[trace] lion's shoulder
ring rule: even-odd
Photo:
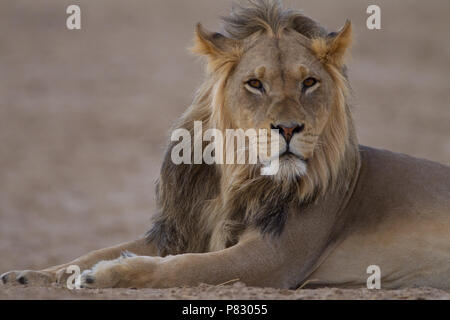
[[[415,209],[436,207],[443,208],[450,208],[450,166],[436,162],[386,150],[373,148],[364,146],[360,146],[361,164],[360,176],[357,189],[359,196],[380,205],[387,206],[398,206],[396,207],[408,206]]]

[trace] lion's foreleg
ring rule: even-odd
[[[146,257],[140,256],[120,258],[112,261],[103,261],[94,266],[91,270],[86,270],[83,274],[81,279],[83,287],[97,288],[114,287],[132,287],[139,288],[148,287],[159,288],[181,286],[193,286],[203,283],[215,285],[232,281],[241,281],[249,285],[262,286],[286,287],[285,277],[286,273],[283,267],[285,258],[282,250],[268,240],[258,235],[243,240],[231,248],[215,252],[194,254],[185,254],[163,257]]]

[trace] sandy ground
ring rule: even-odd
[[[230,1],[188,0],[119,1],[115,0],[77,1],[82,7],[82,31],[68,31],[65,26],[65,8],[74,1],[58,0],[9,0],[0,3],[0,273],[13,269],[38,269],[68,261],[91,250],[130,240],[145,232],[154,207],[154,186],[171,122],[191,103],[195,89],[202,81],[202,63],[187,52],[195,24],[200,21],[211,30],[219,27],[217,16],[227,14]],[[295,1],[287,1],[332,29],[338,29],[348,17],[354,22],[356,40],[349,66],[354,92],[354,109],[360,143],[393,150],[450,164],[450,73],[449,0],[376,1],[382,9],[382,31],[370,31],[365,28],[367,0]],[[322,289],[290,291],[250,288],[237,284],[231,286],[152,290],[129,290],[71,291],[54,288],[0,288],[0,299],[37,298],[91,299],[106,298],[263,298],[281,299],[316,298],[413,298],[434,298],[449,299],[449,293],[430,289],[413,289],[401,291],[382,291]]]
[[[175,299],[194,300],[198,299],[203,300],[224,300],[231,299],[250,300],[254,299],[269,300],[313,300],[324,299],[333,300],[354,299],[375,300],[380,299],[413,300],[450,300],[450,293],[435,289],[429,288],[421,288],[401,290],[388,290],[348,289],[327,288],[315,289],[287,290],[283,290],[271,288],[262,288],[248,287],[241,283],[237,283],[232,285],[220,286],[201,285],[194,288],[148,289],[105,289],[83,290],[72,290],[57,288],[40,288],[36,287],[18,288],[10,288],[0,291],[0,299],[81,299],[119,299],[123,300],[130,299],[161,299],[170,300]]]

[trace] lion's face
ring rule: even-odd
[[[206,31],[199,24],[196,30],[194,52],[208,57],[208,68],[209,78],[196,101],[199,107],[192,109],[202,113],[209,126],[223,130],[230,129],[242,129],[267,130],[269,134],[268,144],[258,141],[258,154],[262,164],[269,163],[274,157],[279,158],[279,171],[274,177],[283,182],[291,182],[295,186],[299,186],[301,197],[311,196],[317,190],[325,191],[330,183],[335,183],[348,146],[356,147],[351,115],[347,102],[348,85],[343,71],[345,54],[351,42],[352,29],[349,20],[339,32],[327,33],[313,21],[300,13],[286,12],[274,20],[267,16],[267,21],[259,19],[267,13],[259,8],[253,9],[243,9],[243,14],[233,14],[225,28],[231,37]]]
[[[228,108],[228,114],[235,128],[250,129],[279,129],[279,142],[278,155],[280,159],[280,174],[301,175],[306,172],[308,161],[313,158],[315,149],[329,116],[329,110],[332,104],[332,80],[322,64],[305,44],[304,40],[295,32],[286,32],[282,38],[274,38],[263,35],[258,38],[250,40],[245,45],[250,48],[245,51],[239,62],[228,79],[224,94],[226,102],[223,107]]]

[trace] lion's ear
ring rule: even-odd
[[[214,70],[227,62],[235,62],[239,58],[240,52],[240,45],[238,41],[226,37],[219,33],[210,32],[204,29],[200,23],[198,23],[195,32],[194,46],[190,49],[193,52],[200,55],[207,56],[209,60],[210,66]]]
[[[336,33],[332,33],[326,38],[319,38],[313,39],[311,46],[318,59],[325,63],[330,63],[335,65],[338,67],[342,67],[346,53],[351,44],[352,40],[352,26],[351,21],[347,20],[344,26],[340,31]]]

